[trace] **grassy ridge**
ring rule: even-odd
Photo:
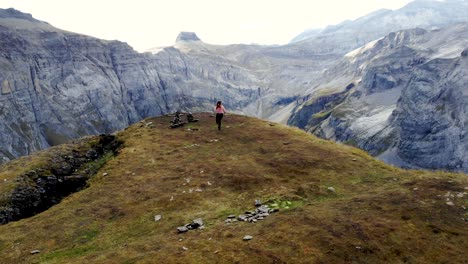
[[[161,117],[144,120],[153,123],[154,127],[136,123],[116,136],[125,143],[118,156],[107,162],[90,182],[90,187],[65,199],[61,203],[34,217],[0,226],[0,263],[282,263],[463,263],[467,244],[466,211],[468,204],[466,196],[458,198],[468,185],[466,175],[402,170],[383,164],[357,149],[324,141],[299,130],[243,116],[232,115],[225,117],[223,131],[217,131],[213,118],[206,114],[199,114],[200,122],[175,129],[167,128],[171,117]],[[224,221],[227,215],[251,210],[255,199],[280,204],[280,211],[255,224],[241,223],[226,225]],[[177,235],[175,228],[199,217],[203,218],[207,228]],[[253,235],[253,240],[247,242],[242,240],[244,235]],[[163,217],[158,223],[153,220],[157,213]],[[31,255],[30,250],[39,249],[39,254]],[[327,187],[333,187],[337,192],[330,191]],[[455,205],[447,205],[448,199]],[[189,132],[187,128],[199,129]]]

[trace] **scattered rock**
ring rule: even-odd
[[[276,208],[271,208],[270,209],[268,205],[263,205],[257,206],[262,203],[258,200],[255,200],[255,205],[258,207],[253,211],[246,211],[245,214],[241,214],[237,216],[237,220],[235,215],[229,215],[227,220],[225,222],[229,224],[239,221],[244,222],[256,223],[258,220],[262,220],[266,217],[268,216],[272,213],[280,211]]]
[[[108,176],[108,173],[106,172],[102,174],[104,176]]]
[[[454,206],[454,203],[452,201],[449,201],[445,203],[450,206]]]
[[[186,251],[189,249],[186,247],[182,247],[183,250]]]
[[[246,241],[253,239],[254,238],[250,235],[247,235],[243,237],[243,240]]]
[[[178,234],[179,233],[183,233],[188,232],[189,229],[187,227],[183,226],[181,227],[177,227]]]
[[[247,216],[243,215],[239,215],[237,219],[239,220],[237,221],[247,221]]]
[[[352,161],[357,161],[357,159],[355,158],[353,158]]]
[[[260,200],[255,200],[255,203],[254,203],[256,207],[258,207],[262,205],[262,204]]]
[[[220,253],[219,252],[219,250],[217,250],[213,253],[216,254]]]
[[[162,216],[160,215],[155,215],[154,217],[154,221],[156,221],[156,222],[160,220],[161,220]]]
[[[29,253],[33,255],[35,254],[39,254],[40,252],[40,250],[39,250],[35,249],[37,250],[33,250]]]
[[[336,191],[334,187],[328,187],[327,190],[331,192],[336,193]]]
[[[192,114],[193,113],[188,112],[190,113],[187,113],[187,122],[190,123],[198,122],[199,120],[194,118]],[[197,128],[196,130],[198,130]]]
[[[193,222],[185,225],[186,226],[178,227],[177,229],[179,233],[184,233],[188,231],[189,230],[199,229],[203,229],[205,228],[203,224],[204,224],[202,219],[201,218],[197,218],[192,221]]]
[[[198,224],[199,226],[203,226],[204,223],[203,222],[202,218],[196,218],[198,219],[194,219],[193,222],[194,224]]]

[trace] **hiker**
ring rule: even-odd
[[[216,122],[218,126],[218,130],[221,130],[221,121],[223,117],[226,112],[226,111],[221,101],[218,101],[216,105],[215,111],[216,113]]]

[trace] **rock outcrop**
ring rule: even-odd
[[[48,158],[46,163],[17,177],[11,191],[2,194],[0,198],[0,224],[4,224],[35,215],[45,210],[58,203],[65,197],[86,187],[87,185],[87,180],[94,176],[99,167],[97,161],[107,154],[115,155],[121,143],[113,135],[102,135],[95,139],[82,139],[80,143],[76,143],[77,147],[71,150],[59,151],[54,155]]]
[[[392,33],[385,37],[347,54],[343,61],[326,72],[323,81],[311,94],[304,98],[305,102],[297,106],[294,113],[289,120],[289,124],[298,126],[322,137],[351,144],[366,150],[385,161],[399,166],[435,169],[445,169],[468,172],[466,131],[466,107],[468,103],[466,74],[468,70],[464,53],[468,44],[468,24],[458,24],[441,30],[427,31],[420,28]]]
[[[191,32],[180,32],[176,39],[176,42],[187,41],[201,41],[201,39],[195,34],[197,33]]]

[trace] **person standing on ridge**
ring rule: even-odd
[[[216,123],[218,126],[218,130],[221,130],[221,121],[223,117],[226,112],[226,111],[221,101],[218,101],[216,105],[215,111],[216,113]]]

